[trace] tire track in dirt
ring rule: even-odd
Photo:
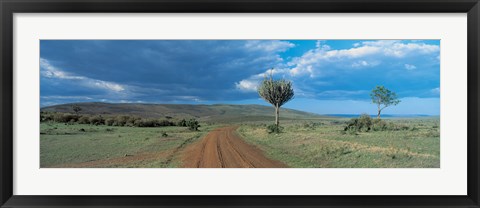
[[[206,135],[203,139],[187,147],[183,153],[183,167],[186,168],[285,168],[287,166],[281,162],[265,157],[261,150],[252,145],[246,143],[235,131],[239,127],[232,126],[214,129]]]

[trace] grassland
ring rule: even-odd
[[[130,125],[120,126],[101,124],[81,124],[77,121],[62,123],[51,121],[42,121],[40,127],[40,167],[73,167],[77,168],[116,167],[168,168],[182,167],[182,151],[204,137],[213,130],[223,126],[238,126],[237,133],[248,143],[263,151],[264,155],[270,159],[277,160],[292,168],[440,168],[440,140],[439,117],[383,119],[388,123],[401,128],[378,131],[344,131],[349,118],[327,117],[286,109],[281,112],[281,124],[284,128],[283,132],[278,134],[267,132],[267,126],[273,123],[273,108],[255,105],[156,105],[85,103],[81,105],[83,115],[94,117],[99,116],[106,118],[119,115],[134,115],[140,117],[151,112],[150,116],[163,120],[168,119],[176,121],[182,118],[194,118],[200,121],[201,128],[196,132],[182,126],[139,127]],[[49,112],[68,112],[72,105],[62,105],[41,109]]]
[[[390,131],[376,131],[351,133],[343,131],[345,119],[335,119],[311,121],[305,121],[303,123],[288,121],[282,125],[286,128],[282,134],[268,134],[265,130],[266,124],[256,123],[241,125],[238,131],[248,142],[262,149],[268,157],[285,162],[289,167],[306,168],[438,168],[440,164],[440,135],[438,118],[430,118],[428,119],[389,119],[390,122],[408,127],[404,130]]]
[[[216,126],[211,126],[199,129],[201,131],[190,131],[184,127],[162,127],[152,128],[126,127],[83,125],[85,124],[66,125],[62,123],[41,123],[40,150],[41,167],[175,167],[179,165],[178,156],[178,152],[187,145],[195,141]],[[164,131],[168,136],[164,136]]]

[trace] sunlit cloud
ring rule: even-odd
[[[47,78],[60,79],[72,80],[72,83],[76,81],[81,85],[85,87],[103,89],[116,92],[120,92],[125,90],[125,87],[119,84],[105,81],[101,80],[93,79],[83,76],[74,75],[66,72],[54,66],[46,59],[41,58],[40,63],[41,75]]]

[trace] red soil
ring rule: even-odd
[[[245,143],[239,135],[235,131],[237,127],[225,127],[216,129],[210,132],[201,140],[191,145],[185,149],[183,157],[183,167],[188,168],[285,168],[287,166],[281,162],[269,159],[264,156],[261,150],[252,145]]]

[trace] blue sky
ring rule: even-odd
[[[148,103],[173,103],[206,104],[220,103],[233,104],[269,104],[259,98],[256,89],[259,82],[267,75],[272,74],[276,78],[283,78],[293,81],[295,98],[283,107],[323,114],[354,114],[365,113],[374,114],[376,107],[370,102],[369,93],[376,85],[383,85],[396,93],[402,101],[399,105],[384,109],[383,114],[416,114],[439,115],[440,103],[440,40],[217,40],[44,40],[40,41],[40,52],[41,106],[75,102]]]

